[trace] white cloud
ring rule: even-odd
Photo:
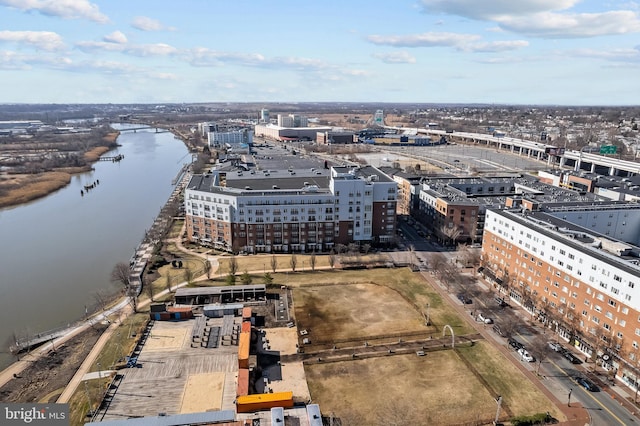
[[[458,46],[481,39],[478,35],[465,34],[441,32],[426,32],[428,33],[400,36],[389,36],[371,35],[367,37],[367,40],[376,45],[384,45],[398,47],[449,47]]]
[[[111,43],[123,44],[127,43],[128,39],[127,39],[126,35],[119,31],[115,31],[112,33],[108,34],[103,37],[103,41]]]
[[[423,5],[427,11],[438,12],[456,15],[471,19],[493,22],[497,24],[501,29],[540,38],[576,38],[640,32],[640,20],[633,3],[626,4],[627,10],[615,10],[593,13],[574,13],[570,9],[578,4],[580,0],[422,0]]]
[[[80,41],[74,45],[80,50],[87,53],[94,52],[102,50],[107,51],[122,51],[125,49],[125,45],[111,42],[107,42],[103,41],[102,42],[88,41]]]
[[[165,26],[157,20],[152,18],[141,16],[137,16],[130,25],[135,28],[144,31],[173,31],[176,29],[173,27]]]
[[[109,22],[109,18],[100,12],[98,6],[86,0],[0,0],[0,5],[11,7],[24,11],[36,11],[44,15],[58,17],[66,19],[86,19],[100,23],[105,23]]]
[[[640,21],[636,13],[629,11],[611,11],[602,13],[561,14],[545,12],[523,17],[504,16],[497,18],[500,26],[505,29],[510,31],[543,38],[567,38],[590,37],[605,35],[640,32]]]
[[[402,52],[377,53],[373,55],[375,58],[379,59],[383,62],[388,64],[411,63],[415,63],[416,59],[407,52],[402,51]]]
[[[567,55],[581,57],[602,59],[617,62],[636,62],[640,63],[640,47],[634,48],[619,48],[604,50],[599,50],[587,48],[575,50],[567,52],[562,52],[563,57]]]
[[[476,0],[422,0],[422,3],[428,11],[439,12],[461,16],[473,19],[484,20],[490,20],[498,16],[523,15],[554,10],[556,11],[565,10],[577,4],[580,0],[484,0],[480,1]]]
[[[166,56],[178,53],[178,49],[174,47],[167,44],[161,43],[154,44],[136,45],[127,47],[124,51],[125,52],[132,55],[144,57],[151,56]]]
[[[11,42],[30,45],[40,49],[51,51],[62,49],[64,46],[61,36],[54,32],[42,31],[0,31],[0,42]]]
[[[120,52],[131,55],[140,57],[157,56],[166,56],[179,53],[178,49],[172,46],[163,43],[136,45],[103,41],[98,42],[94,41],[82,41],[75,44],[79,50],[87,53],[92,52],[105,51]]]
[[[529,42],[522,40],[513,40],[511,41],[500,41],[488,42],[472,43],[461,47],[462,50],[470,51],[475,52],[501,52],[515,50],[528,46]]]

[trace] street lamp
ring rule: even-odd
[[[426,305],[426,325],[429,326],[430,324],[430,310],[429,312],[430,306],[428,302]]]
[[[502,402],[502,398],[499,394],[496,399],[497,405],[496,417],[495,418],[494,425],[497,425],[498,423],[501,407]]]
[[[570,402],[571,398],[572,388],[570,388],[568,394],[568,407],[570,407]]]
[[[100,362],[97,363],[98,369],[99,379],[101,379],[101,366]]]

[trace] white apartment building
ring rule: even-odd
[[[214,131],[208,132],[208,143],[210,148],[224,146],[225,144],[232,145],[236,145],[240,144],[251,145],[253,144],[253,131],[248,129],[241,129],[239,130],[223,132]]]
[[[636,241],[638,237],[637,225],[628,226],[625,232],[606,232],[614,229],[614,220],[622,227],[640,218],[640,207],[629,205],[594,205],[570,206],[555,206],[546,211],[487,209],[482,248],[482,261],[487,273],[515,301],[521,304],[533,314],[552,322],[560,335],[606,369],[617,372],[617,377],[633,387],[638,381],[638,373],[634,366],[640,365],[640,248],[615,237],[626,235],[628,241]]]
[[[357,167],[337,167],[327,171],[293,170],[267,173],[249,174],[237,172],[221,173],[215,171],[209,174],[194,176],[185,191],[185,206],[188,240],[234,252],[244,251],[249,253],[266,252],[304,252],[329,250],[336,244],[363,243],[386,244],[392,242],[395,231],[396,183],[373,166]]]

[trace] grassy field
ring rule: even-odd
[[[425,356],[405,355],[304,366],[313,401],[320,404],[324,412],[331,413],[343,419],[346,425],[431,424],[487,424],[493,421],[496,411],[495,395],[502,394],[505,408],[500,418],[504,421],[515,415],[524,415],[549,411],[555,417],[563,421],[563,415],[531,382],[498,352],[485,342],[473,346],[460,349],[460,353],[450,350],[430,352]],[[475,371],[471,371],[462,357],[472,360]]]
[[[423,316],[410,304],[396,292],[383,285],[364,284],[348,284],[308,286],[298,288],[294,291],[295,311],[298,327],[309,331],[310,341],[335,341],[415,331],[426,331]]]
[[[90,371],[106,370],[118,363],[118,360],[129,354],[134,348],[137,338],[149,318],[148,313],[139,313],[128,317],[119,327],[119,330],[115,332],[106,344],[97,359],[95,363],[91,366]],[[101,400],[107,385],[111,379],[109,376],[102,379],[87,380],[78,388],[69,401],[70,417],[70,425],[75,426],[82,425],[89,420],[86,416],[91,404],[94,409]],[[137,337],[132,337],[134,333]]]

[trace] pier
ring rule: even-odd
[[[119,155],[113,156],[103,156],[98,159],[98,161],[107,161],[118,162],[124,159],[124,155],[120,154]]]

